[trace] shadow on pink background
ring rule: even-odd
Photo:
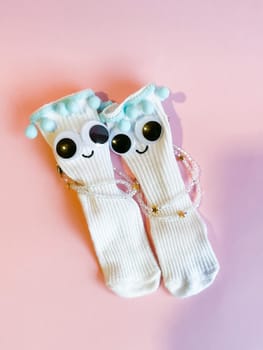
[[[171,318],[171,325],[167,332],[170,342],[167,349],[191,349],[197,346],[206,349],[260,349],[262,345],[261,341],[262,337],[262,310],[263,306],[262,293],[262,266],[263,226],[261,201],[263,197],[263,188],[262,184],[263,172],[262,164],[263,160],[263,153],[259,153],[257,149],[248,148],[236,150],[231,149],[226,157],[219,160],[218,171],[221,179],[218,185],[222,190],[219,200],[218,220],[222,229],[220,241],[217,245],[221,266],[221,271],[215,287],[209,297],[205,292],[194,298],[183,315],[173,323]]]

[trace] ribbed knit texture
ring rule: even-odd
[[[149,245],[138,205],[130,196],[125,196],[116,185],[111,183],[114,179],[114,173],[108,143],[104,145],[85,146],[82,153],[89,154],[94,150],[94,156],[88,159],[81,156],[76,159],[64,160],[56,156],[57,163],[68,176],[77,181],[82,181],[86,185],[96,185],[95,195],[78,194],[87,221],[98,259],[104,275],[106,285],[115,293],[124,297],[137,297],[153,292],[158,288],[160,279],[160,271]],[[63,131],[70,130],[79,132],[84,123],[89,120],[98,120],[97,112],[86,106],[84,109],[68,117],[63,117],[53,113],[47,117],[56,121],[58,128],[54,133],[46,133],[39,127],[44,137],[51,147],[57,134]],[[101,185],[102,181],[107,184]]]
[[[176,214],[177,210],[186,210],[193,205],[188,194],[178,197],[177,201],[163,210],[162,214],[171,216],[167,219],[161,219],[157,216],[150,216],[150,228],[162,272],[164,283],[168,290],[174,295],[178,297],[187,297],[198,293],[210,285],[213,281],[219,269],[219,265],[207,237],[207,229],[203,220],[195,209],[190,212],[183,218],[179,218]],[[142,150],[145,150],[145,145],[137,142],[135,148],[134,150],[123,156],[129,167],[136,177],[141,186],[149,206],[154,206],[161,207],[176,198],[185,188],[174,154],[173,145],[169,122],[158,97],[151,93],[146,99],[151,101],[155,109],[155,113],[161,121],[163,128],[163,135],[156,143],[149,145],[148,151],[143,154],[136,153],[135,149]],[[123,107],[119,106],[120,111]]]

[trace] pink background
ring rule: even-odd
[[[263,350],[262,320],[262,302],[263,228],[262,214],[263,178],[263,4],[261,0],[179,1],[175,0],[107,1],[103,2],[82,0],[51,1],[9,0],[0,4],[0,108],[1,174],[0,289],[0,350],[7,350],[107,349],[116,350],[211,350]],[[165,106],[171,116],[175,142],[189,151],[202,167],[202,186],[205,194],[200,211],[207,219],[210,237],[221,264],[221,271],[213,286],[199,295],[185,300],[174,299],[161,287],[156,293],[143,298],[127,300],[114,296],[104,287],[84,219],[74,193],[67,191],[56,174],[52,153],[40,137],[33,142],[22,136],[30,113],[43,104],[66,94],[88,87],[108,93],[110,97],[119,101],[143,85],[151,81],[169,86],[174,93],[183,92],[187,97],[183,104],[170,99]]]

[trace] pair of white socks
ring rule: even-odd
[[[31,116],[31,123],[25,132],[30,139],[37,135],[37,127],[53,150],[57,162],[62,172],[68,176],[77,190],[87,221],[98,259],[104,275],[106,285],[118,295],[125,297],[137,297],[153,292],[159,287],[161,273],[165,286],[175,296],[184,297],[196,294],[212,283],[219,269],[218,263],[207,238],[206,226],[193,205],[182,179],[174,154],[168,118],[164,112],[160,101],[166,94],[166,90],[159,89],[153,85],[149,85],[131,96],[118,106],[114,105],[102,109],[101,102],[91,90],[85,90],[44,106]],[[159,264],[152,253],[144,227],[139,206],[133,198],[132,186],[125,181],[128,190],[123,192],[116,184],[110,153],[109,143],[121,155],[140,184],[149,208],[150,231]],[[117,141],[125,141],[118,150]],[[149,131],[144,128],[146,124],[154,129]],[[149,138],[144,145],[144,134]],[[120,135],[128,136],[121,140]]]

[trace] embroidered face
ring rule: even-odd
[[[104,124],[97,120],[82,120],[82,124],[79,120],[79,127],[74,129],[68,130],[70,129],[63,130],[56,135],[53,144],[53,151],[58,165],[71,179],[85,183],[94,181],[95,174],[97,169],[103,172],[102,170],[105,166],[105,159],[104,161],[105,154],[109,154],[109,144],[108,146],[109,133],[107,128]]]
[[[110,135],[110,146],[113,152],[118,154],[123,155],[127,154],[131,152],[135,152],[141,155],[145,154],[154,143],[158,142],[162,135],[163,128],[160,120],[153,114],[151,115],[143,115],[137,118],[136,118],[135,122],[130,125],[129,131],[123,131],[118,128],[113,129]]]
[[[90,90],[85,90],[44,106],[31,116],[31,122],[26,130],[26,134],[29,138],[33,138],[37,136],[37,130],[39,129],[47,142],[51,146],[58,165],[69,177],[75,180],[89,181],[93,175],[91,169],[102,169],[104,161],[103,156],[106,147],[109,148],[108,142],[109,134],[107,127],[99,120],[98,112],[103,108],[103,104],[99,98]]]
[[[106,144],[109,138],[109,134],[108,130],[105,125],[99,122],[95,121],[87,121],[82,127],[79,133],[71,130],[65,131],[60,132],[56,137],[54,142],[53,149],[57,157],[63,161],[75,159],[81,157],[88,159],[94,156],[97,146],[101,145]]]
[[[164,125],[165,121],[161,118],[160,107],[161,101],[167,98],[169,94],[169,90],[164,87],[158,87],[153,84],[149,84],[134,94],[130,96],[120,105],[114,104],[105,108],[100,115],[101,119],[106,122],[110,130],[110,137],[109,139],[110,147],[113,152],[125,157],[133,154],[144,155],[156,144],[161,140],[165,129]]]

